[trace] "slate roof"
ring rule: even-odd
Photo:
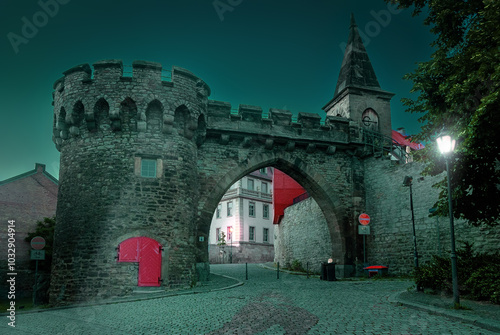
[[[335,92],[334,98],[346,88],[349,87],[358,87],[374,89],[381,89],[373,68],[359,33],[353,14],[351,14],[350,31],[341,69],[339,75]]]

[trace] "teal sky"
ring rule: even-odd
[[[432,50],[429,45],[434,38],[422,23],[423,18],[412,18],[410,9],[392,14],[383,0],[319,0],[313,1],[291,0],[206,0],[125,0],[121,1],[93,0],[3,0],[0,4],[0,52],[2,71],[0,79],[1,105],[0,118],[0,181],[33,169],[36,162],[46,164],[48,172],[58,178],[59,168],[59,154],[52,141],[52,84],[65,70],[82,63],[91,63],[104,59],[122,59],[126,66],[137,60],[159,61],[166,70],[175,65],[186,68],[204,80],[213,90],[210,99],[228,101],[235,109],[240,104],[259,105],[267,112],[269,108],[285,108],[296,114],[301,111],[326,115],[321,109],[333,96],[343,56],[342,46],[347,42],[350,14],[354,13],[360,31],[365,38],[365,45],[382,89],[396,94],[391,103],[393,129],[404,126],[409,134],[419,131],[418,116],[406,113],[399,99],[410,96],[411,82],[402,81],[403,75],[414,70],[416,63],[429,60]],[[41,4],[51,4],[46,15]],[[30,24],[37,24],[36,31],[25,28]],[[215,5],[226,6],[226,11],[216,9]],[[21,44],[17,37],[25,38]]]

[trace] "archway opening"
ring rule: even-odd
[[[206,202],[205,208],[213,208],[206,230],[208,234],[208,259],[212,264],[226,262],[238,263],[267,261],[290,265],[295,261],[300,262],[305,269],[308,262],[310,268],[317,272],[320,264],[330,258],[343,266],[348,263],[346,240],[350,238],[344,232],[346,213],[338,198],[317,173],[310,171],[298,162],[290,162],[281,158],[261,162],[240,171],[232,170],[220,180],[220,184],[213,190],[211,199]],[[273,201],[272,178],[268,186],[269,214],[265,212],[261,186],[262,180],[251,181],[263,168],[277,171],[296,183],[299,187],[290,199],[292,203],[288,207],[295,207],[295,214],[300,213],[303,220],[311,217],[307,211],[313,209],[320,219],[313,228],[306,222],[284,222],[290,225],[296,225],[294,232],[302,232],[302,239],[296,239],[293,247],[296,252],[290,252],[290,244],[277,247],[275,244],[280,238],[284,228],[280,225],[286,217],[286,210],[282,219],[275,222]],[[272,227],[267,233],[268,244],[272,244],[273,257],[266,259],[263,250],[252,252],[240,249],[242,242],[257,245],[264,242],[266,235],[263,225],[251,224],[251,214],[260,219],[264,219],[264,214],[269,216]],[[254,198],[249,195],[253,186]],[[203,222],[198,228],[203,231]],[[225,241],[220,241],[223,232]],[[230,210],[231,216],[226,215]],[[261,189],[256,189],[259,184]],[[244,223],[249,219],[249,224]],[[239,237],[239,243],[235,243]]]

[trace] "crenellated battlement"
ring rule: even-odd
[[[230,140],[241,141],[241,145],[248,147],[254,142],[263,142],[269,150],[277,146],[285,145],[287,151],[294,150],[296,142],[307,145],[309,149],[324,148],[330,154],[336,152],[334,146],[348,147],[353,145],[357,146],[362,144],[362,132],[357,124],[348,119],[343,117],[329,116],[322,122],[321,116],[315,113],[299,113],[295,122],[291,111],[273,108],[265,115],[261,106],[245,105],[239,105],[236,113],[231,113],[232,107],[230,103],[221,101],[209,100],[208,104],[206,129],[207,137],[220,137],[221,143],[229,143]]]
[[[143,61],[133,61],[132,66],[132,76],[124,76],[124,66],[121,60],[103,60],[94,63],[92,67],[88,64],[81,64],[63,72],[63,76],[54,83],[53,103],[54,107],[54,122],[53,139],[58,149],[67,140],[84,136],[97,136],[96,134],[108,131],[126,133],[137,133],[142,132],[170,134],[178,133],[190,139],[194,137],[200,115],[206,114],[208,97],[211,93],[210,87],[201,79],[191,72],[180,67],[173,66],[171,72],[171,80],[164,80],[162,65],[158,63]],[[184,127],[177,132],[173,132],[176,126]]]
[[[250,146],[257,138],[261,141],[266,138],[266,147],[282,144],[299,142],[327,148],[327,143],[343,146],[361,143],[361,132],[358,125],[345,117],[329,116],[323,121],[319,114],[300,112],[295,120],[291,111],[281,109],[271,108],[266,115],[260,106],[240,104],[235,114],[230,103],[208,99],[211,92],[210,87],[202,80],[190,71],[176,66],[172,67],[170,81],[163,80],[161,63],[138,61],[132,62],[132,76],[124,76],[124,66],[121,60],[103,60],[94,63],[91,68],[88,64],[78,65],[64,72],[64,76],[54,83],[54,124],[53,139],[58,149],[67,141],[77,140],[84,137],[97,138],[105,133],[127,134],[140,136],[182,136],[201,145],[206,136],[220,137],[222,142],[227,142],[231,139],[241,140],[243,146]]]

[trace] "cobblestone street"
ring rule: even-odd
[[[390,302],[390,297],[408,288],[412,283],[403,281],[347,281],[325,282],[318,279],[284,273],[280,273],[280,280],[276,279],[276,272],[254,264],[249,264],[249,279],[245,281],[245,265],[241,264],[211,265],[211,272],[236,278],[245,284],[230,289],[196,294],[188,294],[140,301],[50,310],[32,313],[20,313],[16,315],[16,328],[10,328],[4,315],[0,330],[1,334],[495,334],[490,331],[462,322],[426,312],[407,308]]]

